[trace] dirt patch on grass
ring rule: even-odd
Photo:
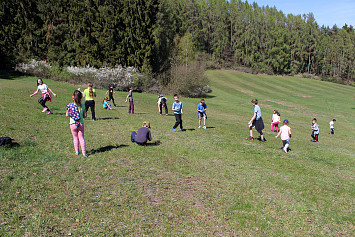
[[[240,88],[238,90],[243,93],[245,94],[252,95],[250,96],[254,95],[254,92],[252,91]]]

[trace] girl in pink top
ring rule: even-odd
[[[272,128],[272,132],[275,132],[275,128],[276,128],[276,132],[279,132],[279,128],[278,125],[281,120],[280,119],[280,113],[276,110],[274,110],[274,113],[272,117],[272,124],[271,122]]]
[[[38,101],[43,107],[42,113],[43,112],[49,111],[46,113],[50,114],[52,113],[46,105],[47,100],[48,101],[52,102],[52,100],[51,96],[49,92],[51,92],[56,98],[56,94],[45,84],[43,82],[41,78],[38,78],[37,81],[37,90],[32,94],[29,96],[31,97],[38,93],[39,89],[41,91],[42,95],[42,96]]]

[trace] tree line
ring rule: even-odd
[[[245,66],[256,72],[282,74],[294,74],[307,73],[327,77],[340,79],[349,82],[355,79],[355,31],[353,26],[319,26],[312,13],[301,15],[285,14],[274,7],[263,6],[238,0],[127,0],[123,1],[109,0],[14,0],[0,2],[0,55],[1,65],[11,65],[16,62],[31,59],[47,60],[60,66],[84,66],[88,64],[99,67],[121,65],[138,67],[142,72],[163,73],[171,69],[172,65],[187,65],[196,60],[206,60],[222,66]]]

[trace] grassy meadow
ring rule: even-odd
[[[69,118],[65,117],[66,106],[71,100],[72,91],[84,85],[74,85],[48,80],[43,80],[57,95],[48,106],[54,114],[41,113],[42,108],[38,102],[39,94],[30,99],[30,94],[36,90],[36,78],[9,74],[2,72],[0,76],[0,136],[10,136],[20,144],[12,148],[0,147],[0,236],[239,236],[355,236],[354,210],[355,190],[355,119],[355,88],[332,83],[293,77],[254,75],[231,71],[207,71],[212,92],[205,98],[208,110],[207,130],[199,129],[196,109],[199,99],[180,98],[184,105],[183,123],[186,131],[173,133],[171,129],[175,122],[174,116],[160,116],[157,107],[157,95],[134,92],[135,114],[127,114],[128,104],[124,102],[127,92],[115,92],[115,98],[118,106],[111,111],[102,110],[102,101],[106,90],[98,90],[96,105],[97,121],[91,121],[91,112],[85,122],[85,136],[89,157],[75,156],[69,124]],[[279,110],[282,119],[288,119],[292,128],[291,151],[287,155],[281,150],[282,142],[269,130],[273,109]],[[258,98],[265,124],[265,143],[244,140],[249,136],[248,123],[253,114],[253,106],[249,101],[254,98]],[[143,147],[130,143],[130,132],[139,129],[143,121],[151,121],[152,141],[149,146]],[[311,127],[312,117],[317,117],[320,128],[319,143],[311,143]],[[329,121],[336,117],[335,135],[329,135]],[[173,98],[168,95],[168,105],[170,115]]]

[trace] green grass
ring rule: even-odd
[[[146,236],[194,236],[198,235],[245,236],[354,235],[354,190],[355,88],[309,79],[288,77],[253,75],[230,71],[207,71],[213,90],[206,99],[208,110],[207,130],[197,129],[198,123],[196,109],[199,99],[180,98],[184,105],[183,121],[186,132],[170,132],[175,121],[173,116],[158,116],[156,103],[157,95],[134,93],[136,115],[127,114],[127,104],[123,103],[126,93],[118,92],[114,94],[119,106],[111,111],[102,110],[101,103],[105,90],[98,90],[96,109],[98,121],[94,122],[89,119],[85,121],[85,135],[89,157],[75,156],[69,126],[69,119],[65,115],[65,105],[71,101],[71,94],[78,86],[48,80],[44,82],[58,95],[49,106],[55,114],[49,115],[42,113],[36,98],[28,97],[36,89],[35,78],[5,75],[0,80],[0,135],[14,137],[20,146],[12,148],[0,148],[0,236],[56,236],[60,235],[83,236]],[[292,151],[286,154],[281,151],[281,139],[275,139],[269,124],[274,109],[279,109],[282,119],[289,119],[293,134],[291,144]],[[266,143],[250,142],[244,139],[249,135],[247,124],[254,110],[249,100],[258,97],[266,127],[265,131]],[[151,121],[154,146],[141,147],[130,142],[130,132],[139,128],[142,122],[147,120]],[[320,125],[320,143],[310,143],[310,125],[313,117],[317,117]],[[337,118],[335,136],[329,135],[328,123],[333,118]],[[169,109],[173,100],[169,95],[168,99]]]

